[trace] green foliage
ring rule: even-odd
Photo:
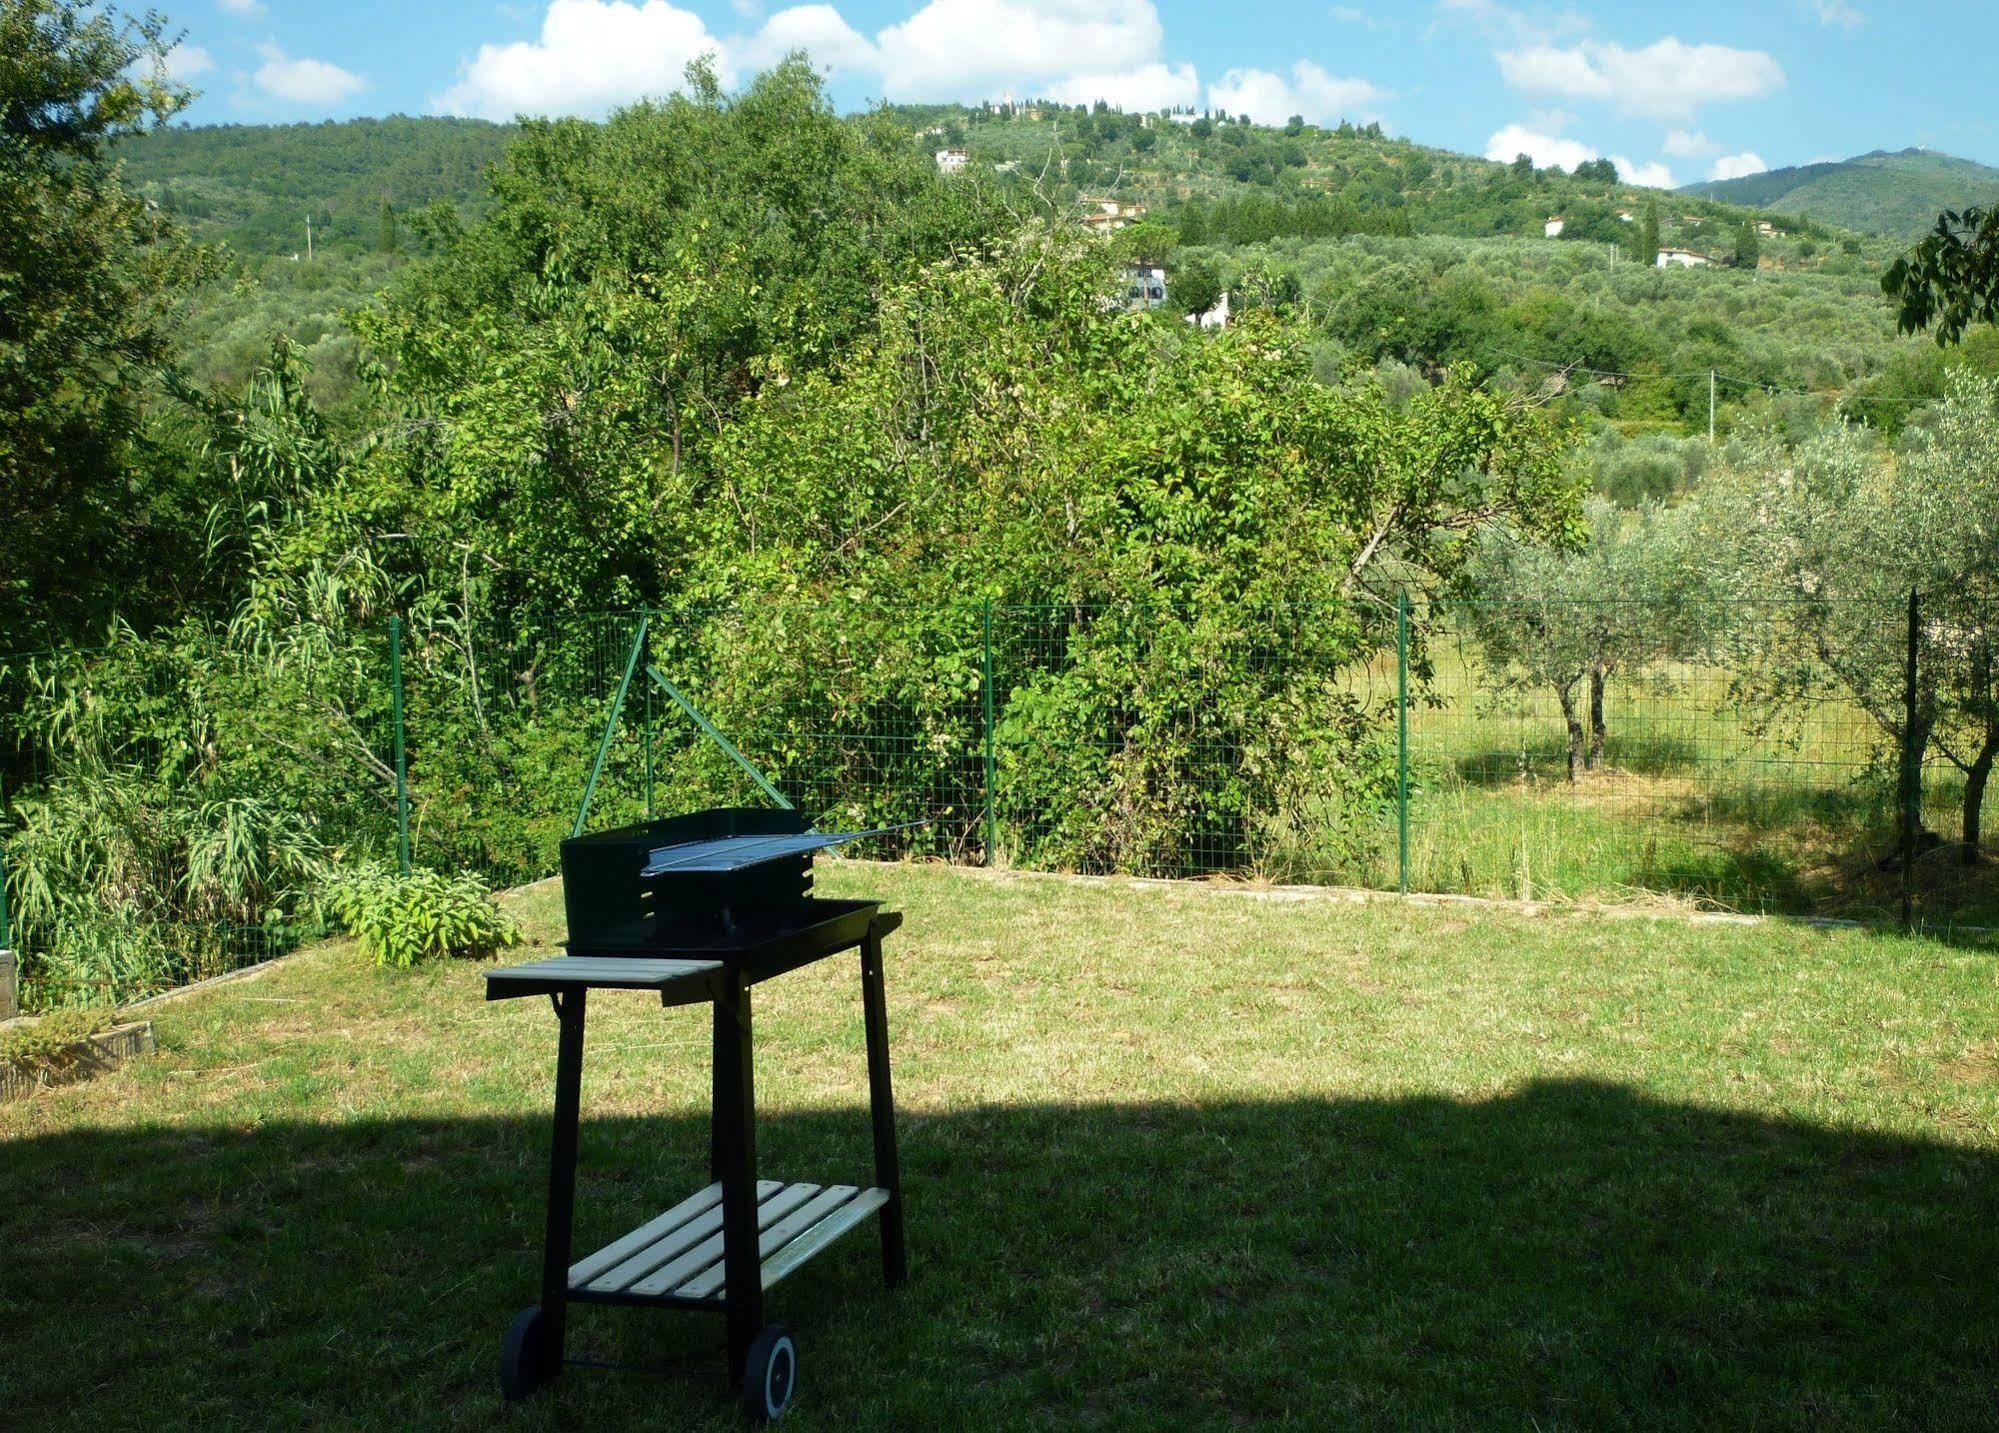
[[[404,215],[440,202],[470,218],[483,213],[490,203],[486,175],[515,135],[514,126],[462,118],[393,116],[304,124],[176,126],[129,139],[117,148],[127,181],[139,194],[166,204],[199,239],[221,243],[251,260],[303,256],[305,216],[311,214],[316,251],[329,260],[352,259],[380,246],[380,211],[385,204]]]
[[[0,440],[0,626],[14,646],[34,646],[101,625],[117,609],[143,619],[157,611],[162,589],[169,589],[179,511],[174,483],[154,480],[137,436],[142,399],[170,352],[171,319],[202,265],[171,220],[153,212],[121,186],[111,151],[117,142],[167,120],[188,97],[161,77],[168,40],[157,17],[129,20],[79,0],[12,0],[0,10],[0,108],[6,137],[0,145]]]
[[[1936,341],[1940,346],[1960,341],[1968,325],[1999,323],[1999,206],[1944,213],[1938,217],[1934,231],[1888,269],[1881,280],[1883,291],[1897,304],[1897,322],[1903,332],[1916,332],[1934,326]]]
[[[1649,268],[1655,263],[1661,246],[1661,235],[1658,206],[1656,197],[1648,195],[1641,216],[1633,227],[1633,255],[1637,262]]]
[[[406,970],[428,959],[456,957],[484,959],[520,943],[519,927],[494,902],[486,886],[470,873],[451,875],[420,869],[404,877],[378,865],[338,871],[327,884],[327,904],[336,921],[357,937],[363,951],[377,966]]]
[[[74,1056],[76,1046],[108,1026],[112,1020],[111,1010],[101,1007],[77,1007],[50,1012],[30,1021],[23,1021],[0,1030],[0,1071],[30,1072],[49,1067]]]
[[[1740,666],[1742,684],[1773,713],[1785,713],[1835,690],[1863,709],[1897,750],[1935,751],[1965,775],[1963,829],[1967,855],[1976,855],[1986,780],[1999,754],[1999,548],[1991,520],[1999,495],[1999,381],[1954,373],[1944,403],[1913,435],[1896,463],[1880,462],[1871,439],[1856,429],[1834,430],[1792,453],[1759,449],[1719,480],[1705,497],[1715,530],[1739,535],[1741,571],[1791,600],[1783,620],[1759,622],[1745,636],[1751,655]],[[1921,593],[1923,611],[1922,656],[1912,724],[1907,704],[1906,630],[1883,616],[1903,609],[1912,589]]]
[[[1218,266],[1208,258],[1196,256],[1177,266],[1172,274],[1170,291],[1174,308],[1181,313],[1198,315],[1214,308],[1221,298],[1223,287]]]
[[[1689,512],[1649,504],[1629,513],[1600,498],[1588,505],[1588,540],[1570,548],[1526,544],[1504,533],[1487,537],[1466,614],[1484,655],[1486,681],[1498,691],[1543,687],[1557,698],[1568,737],[1568,780],[1576,783],[1603,761],[1607,738],[1606,694],[1611,678],[1634,675],[1659,663],[1695,661],[1706,654],[1720,607],[1714,550],[1701,542]]]
[[[1737,227],[1735,241],[1734,255],[1737,267],[1754,270],[1760,261],[1760,237],[1755,221],[1745,217]]]

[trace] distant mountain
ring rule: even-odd
[[[1875,151],[1846,160],[1777,169],[1740,178],[1689,185],[1682,192],[1788,215],[1806,215],[1843,227],[1909,238],[1930,229],[1940,211],[1999,201],[1999,169],[1933,151],[1911,148],[1897,152]]]

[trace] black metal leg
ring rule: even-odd
[[[719,997],[712,1006],[711,1061],[711,1144],[710,1177],[712,1181],[721,1181],[724,1170],[725,1124],[729,1118],[729,1098],[725,1086],[734,1076],[732,1032],[736,1022],[736,1015]]]
[[[585,988],[574,988],[555,1000],[560,1025],[556,1075],[551,1163],[546,1218],[541,1304],[544,1333],[545,1377],[559,1373],[564,1360],[568,1282],[571,1253],[585,1012]]]
[[[871,929],[860,952],[871,1110],[875,1155],[876,1185],[888,1191],[888,1200],[880,1212],[884,1277],[890,1287],[902,1284],[908,1275],[886,1016],[881,935]]]
[[[726,1313],[731,1384],[740,1386],[751,1343],[764,1324],[757,1210],[752,1019],[750,987],[739,976],[715,1006],[716,1098],[715,1135],[722,1195]]]

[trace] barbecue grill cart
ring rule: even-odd
[[[710,1310],[726,1317],[730,1377],[752,1418],[774,1419],[788,1408],[796,1385],[797,1349],[783,1325],[764,1322],[764,1292],[873,1214],[879,1218],[884,1275],[890,1287],[904,1281],[906,1266],[883,987],[882,942],[902,921],[873,901],[825,899],[811,895],[813,852],[876,832],[819,833],[796,811],[717,809],[569,839],[561,847],[568,932],[567,955],[488,972],[487,1000],[548,995],[560,1021],[541,1301],[517,1314],[502,1343],[500,1378],[507,1399],[523,1399],[564,1368],[567,1311],[576,1302]],[[572,1257],[571,1239],[586,998],[592,989],[656,991],[663,1006],[710,1003],[713,1023],[713,1101],[709,1185],[581,1260]],[[873,1185],[797,1183],[758,1179],[755,1145],[751,987],[803,965],[858,948],[874,1144]]]

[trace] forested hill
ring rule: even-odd
[[[1737,203],[1638,189],[1592,166],[1579,174],[1492,162],[1387,136],[1376,127],[1257,126],[1189,117],[1174,119],[1068,109],[1003,114],[957,106],[901,106],[889,112],[920,148],[965,147],[978,170],[1003,174],[1063,205],[1082,195],[1115,195],[1146,203],[1192,237],[1251,243],[1284,236],[1323,237],[1346,234],[1539,237],[1548,218],[1561,217],[1565,239],[1625,242],[1648,196],[1663,204],[1663,239],[1728,255],[1733,232],[1747,216]],[[470,217],[486,206],[485,170],[504,149],[513,127],[453,118],[396,116],[319,124],[174,127],[130,143],[122,151],[129,183],[187,223],[199,238],[225,241],[245,255],[288,257],[305,249],[305,215],[312,215],[316,245],[347,253],[378,247],[384,201],[400,216],[442,199]],[[1811,234],[1815,226],[1784,223],[1784,230]],[[1813,219],[1835,219],[1814,205]]]
[[[402,216],[442,199],[469,217],[485,209],[485,170],[503,151],[513,128],[470,119],[394,117],[293,125],[172,126],[125,144],[120,151],[129,184],[187,224],[197,238],[224,241],[244,255],[287,256],[306,249],[306,217],[311,216],[315,246],[334,252],[357,252],[382,244],[382,206]]]
[[[1861,399],[1850,415],[1890,421],[1940,392],[1941,367],[1931,344],[1897,337],[1878,285],[1899,241],[1831,226],[1820,208],[1807,217],[1630,185],[1602,161],[1569,173],[1431,149],[1366,126],[1259,125],[1208,116],[1138,116],[1099,108],[900,106],[844,124],[887,127],[909,162],[932,174],[938,150],[964,150],[966,191],[1001,196],[1011,213],[1083,219],[1107,200],[1145,208],[1117,242],[1170,266],[1176,310],[1225,287],[1242,306],[1297,305],[1324,336],[1320,367],[1328,376],[1347,360],[1404,365],[1427,374],[1459,361],[1524,387],[1579,364],[1605,379],[1576,389],[1575,399],[1627,432],[1706,430],[1710,370],[1716,371],[1723,427],[1736,412]],[[317,397],[336,406],[354,387],[360,350],[349,321],[424,244],[407,219],[437,200],[473,219],[491,204],[487,172],[518,130],[468,120],[396,117],[314,125],[175,128],[125,144],[126,179],[205,239],[226,241],[237,258],[195,307],[185,342],[195,375],[227,388],[248,379],[280,332],[305,348]],[[1653,241],[1707,258],[1704,274],[1653,273],[1643,251]],[[306,213],[312,213],[317,263],[303,263]]]
[[[1737,179],[1691,185],[1683,193],[1761,208],[1787,215],[1805,215],[1849,228],[1910,238],[1932,227],[1940,211],[1988,204],[1999,198],[1999,170],[1973,161],[1912,147],[1896,152],[1875,151],[1846,160],[1778,169]]]
[[[1279,128],[1190,115],[1164,117],[1035,105],[1004,111],[952,106],[900,106],[892,112],[934,148],[964,148],[974,169],[998,168],[1058,199],[1073,195],[1114,196],[1145,202],[1187,238],[1252,243],[1282,237],[1379,236],[1541,237],[1548,219],[1562,219],[1562,239],[1626,244],[1648,200],[1661,208],[1662,239],[1727,258],[1734,233],[1745,221],[1774,220],[1780,230],[1826,241],[1842,237],[1826,225],[1785,219],[1701,196],[1643,189],[1623,181],[1607,161],[1593,161],[1572,173],[1535,167],[1525,156],[1503,164],[1388,136],[1377,125],[1322,128],[1295,120]]]

